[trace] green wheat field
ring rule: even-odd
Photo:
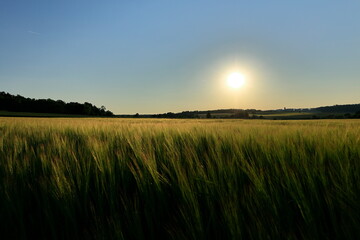
[[[297,120],[282,121],[260,120],[178,120],[83,118],[0,118],[0,239],[358,239],[360,235],[360,120]]]

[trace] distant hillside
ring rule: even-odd
[[[113,116],[113,113],[111,111],[107,111],[105,107],[103,106],[99,108],[87,102],[83,103],[83,104],[75,102],[66,103],[62,100],[42,99],[38,99],[26,98],[22,96],[18,95],[15,96],[5,92],[0,92],[0,111],[17,112],[43,113],[74,115],[102,116]]]
[[[348,104],[346,105],[342,105],[326,106],[322,107],[314,108],[312,110],[320,112],[329,113],[353,113],[360,112],[360,104]]]
[[[179,113],[174,113],[170,112],[162,114],[157,114],[151,115],[151,117],[156,118],[235,118],[244,119],[249,118],[249,111],[245,110],[233,109],[224,110],[226,109],[222,109],[220,110],[199,111],[186,111]]]
[[[342,105],[326,106],[314,108],[280,109],[273,110],[239,109],[224,109],[201,111],[185,111],[177,113],[170,112],[166,113],[158,114],[149,114],[143,115],[139,114],[131,115],[118,115],[118,117],[133,118],[133,117],[140,118],[222,118],[220,119],[231,118],[245,119],[249,118],[256,119],[258,118],[263,119],[312,119],[349,118],[360,118],[360,104],[348,104],[346,105]]]

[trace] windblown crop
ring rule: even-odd
[[[249,120],[210,120],[70,119],[0,118],[0,238],[5,239],[324,239],[357,239],[360,235],[360,120],[283,121]]]

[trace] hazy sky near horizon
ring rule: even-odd
[[[1,0],[0,5],[0,90],[33,98],[44,98],[61,99],[65,101],[90,102],[98,106],[104,105],[115,113],[159,113],[173,111],[242,108],[271,109],[287,107],[312,107],[337,104],[360,103],[360,1],[316,1],[312,0],[292,1],[239,1],[191,0],[171,1],[160,0],[136,1],[96,1],[64,0],[60,1],[38,0]],[[247,83],[239,90],[229,89],[226,85],[226,76],[233,71],[243,72]]]

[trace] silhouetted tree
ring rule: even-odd
[[[105,116],[113,116],[113,113],[110,111],[106,111],[105,107],[98,108],[90,103],[86,102],[82,104],[75,102],[65,103],[64,101],[60,100],[55,101],[51,99],[37,99],[26,98],[22,96],[18,95],[15,96],[8,93],[0,92],[0,110],[10,111],[15,112],[25,112],[48,113],[73,114],[82,115]]]

